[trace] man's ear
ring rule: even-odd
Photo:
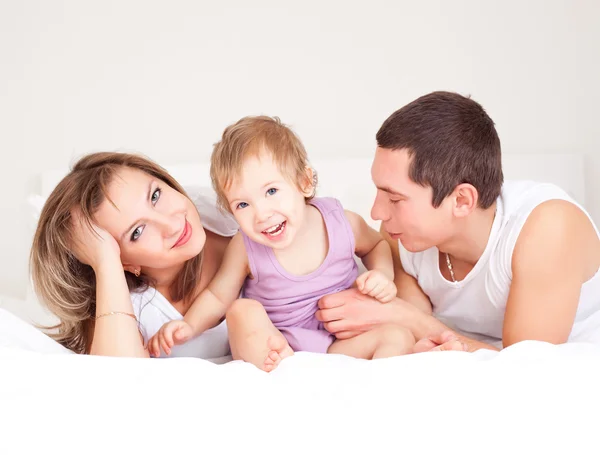
[[[453,192],[454,204],[453,211],[454,209],[454,215],[458,217],[465,217],[474,211],[478,205],[478,191],[472,184],[464,183],[457,186]]]
[[[317,174],[315,170],[309,166],[306,166],[304,175],[302,179],[301,186],[301,191],[305,197],[314,197],[316,193],[316,188],[318,183],[318,179]]]

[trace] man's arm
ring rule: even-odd
[[[357,289],[351,289],[338,293],[325,296],[319,301],[320,310],[315,314],[319,320],[325,323],[325,328],[339,339],[346,339],[367,331],[380,324],[394,323],[402,325],[412,331],[417,340],[432,340],[431,348],[438,346],[440,339],[444,340],[448,339],[450,344],[457,340],[463,345],[465,350],[474,351],[478,349],[498,349],[490,345],[456,334],[452,340],[446,336],[450,329],[431,315],[432,311],[430,300],[420,287],[415,279],[404,271],[401,264],[397,242],[390,238],[385,231],[381,230],[381,235],[387,245],[391,250],[394,273],[394,282],[398,290],[398,297],[391,302],[383,305],[374,298],[361,294]],[[351,218],[354,213],[346,214],[351,224],[355,223],[353,230],[361,225]]]
[[[347,339],[369,330],[382,324],[398,324],[410,330],[417,340],[422,340],[425,344],[429,339],[431,343],[430,349],[448,341],[452,343],[458,340],[462,345],[464,350],[471,352],[481,349],[499,350],[495,347],[454,333],[454,338],[451,340],[446,337],[446,333],[452,330],[434,317],[425,313],[414,305],[398,298],[387,304],[382,304],[372,297],[362,294],[356,289],[349,289],[335,294],[326,295],[319,300],[319,309],[316,314],[318,320],[324,322],[326,330],[334,334],[339,339]],[[440,350],[446,350],[447,346],[442,345]]]
[[[397,296],[403,300],[412,304],[427,314],[432,314],[432,305],[427,295],[422,290],[414,277],[407,274],[404,270],[401,263],[398,242],[392,239],[385,230],[381,226],[380,232],[383,238],[391,248],[394,271],[394,279],[397,289]]]
[[[472,352],[482,349],[498,351],[497,347],[480,341],[469,338],[454,331],[430,314],[425,314],[414,306],[398,298],[395,302],[389,305],[392,309],[388,315],[382,320],[385,322],[392,321],[409,329],[418,341],[416,348],[417,351],[437,350],[456,350],[455,342],[459,342],[463,351]]]
[[[514,250],[512,261],[513,277],[504,318],[503,335],[503,346],[509,346],[523,340],[536,340],[558,343],[566,342],[570,334],[577,309],[582,284],[594,275],[600,267],[600,242],[595,230],[586,215],[574,205],[564,201],[549,201],[542,204],[532,212],[522,230]],[[443,323],[417,309],[413,302],[419,295],[417,282],[397,281],[399,298],[388,304],[381,306],[377,301],[352,290],[326,296],[319,303],[318,319],[326,323],[326,329],[340,337],[351,336],[383,323],[394,323],[402,325],[411,330],[417,340],[430,339],[433,347],[439,343],[441,334],[449,330]],[[493,346],[456,334],[458,340],[471,352],[480,349],[498,350]],[[396,268],[396,280],[400,279]]]
[[[566,342],[572,329],[579,302],[581,286],[597,272],[600,266],[600,240],[590,220],[578,207],[566,201],[552,200],[542,204],[532,211],[521,232],[515,246],[512,259],[513,276],[504,318],[503,331],[503,346],[507,347],[524,340],[535,340],[558,344]],[[402,318],[412,322],[413,329],[421,333],[431,330],[438,335],[430,338],[439,343],[440,334],[444,329],[442,324],[436,330],[434,322],[401,314]],[[458,335],[458,339],[471,351],[482,348],[492,348],[487,345]]]
[[[593,226],[585,214],[574,205],[566,201],[555,200],[542,203],[530,214],[520,234],[514,249],[512,260],[513,277],[505,314],[503,330],[503,345],[506,347],[524,340],[537,340],[557,344],[566,342],[572,329],[579,301],[582,284],[594,275],[600,265],[600,242]]]

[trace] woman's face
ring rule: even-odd
[[[152,270],[163,270],[179,266],[202,251],[206,238],[197,210],[193,203],[185,196],[156,178],[139,170],[124,167],[115,176],[107,191],[111,201],[105,200],[100,206],[95,216],[96,223],[111,234],[119,244],[121,252],[121,261],[126,268],[140,268],[147,274],[152,275]]]

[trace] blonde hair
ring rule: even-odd
[[[224,130],[221,140],[215,144],[211,158],[211,166],[210,171],[212,183],[217,196],[218,205],[231,213],[225,192],[234,179],[239,177],[245,159],[251,156],[257,156],[264,150],[270,153],[281,172],[288,177],[302,190],[303,186],[311,185],[315,190],[317,182],[316,172],[313,171],[312,181],[308,182],[307,169],[309,165],[307,154],[302,142],[290,128],[282,123],[278,117],[258,116],[249,116],[241,119]],[[309,200],[314,196],[314,194],[305,199]]]
[[[140,155],[112,152],[101,152],[87,155],[80,159],[50,194],[42,210],[33,241],[30,258],[30,267],[34,288],[40,299],[59,320],[58,324],[52,327],[44,327],[50,336],[67,348],[79,353],[85,353],[91,341],[89,337],[95,315],[96,281],[94,270],[76,259],[72,252],[72,226],[71,209],[80,208],[83,220],[89,224],[93,222],[94,215],[103,201],[107,199],[107,189],[119,170],[125,167],[142,171],[162,181],[167,185],[187,196],[184,190],[167,171],[150,160]],[[184,263],[183,269],[171,287],[170,292],[174,300],[193,298],[192,294],[196,288],[201,265],[202,253]],[[151,279],[143,274],[138,277],[131,273],[124,271],[129,291],[142,290],[153,284]]]

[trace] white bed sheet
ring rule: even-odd
[[[68,351],[18,318],[0,309],[0,454],[40,453],[83,454],[127,453],[131,454],[214,453],[308,454],[401,453],[469,454],[548,453],[550,449],[564,453],[599,453],[598,420],[600,405],[600,346],[580,343],[557,346],[533,342],[520,343],[499,353],[484,350],[476,353],[428,353],[370,362],[340,356],[299,353],[284,361],[274,373],[267,374],[243,362],[216,363],[228,359],[126,359],[68,355]],[[584,205],[583,159],[578,154],[534,155],[504,155],[503,162],[507,178],[530,178],[558,183]],[[315,161],[321,179],[320,194],[337,197],[376,227],[369,215],[374,189],[369,179],[370,160],[350,159],[340,169],[340,162]],[[182,164],[169,167],[182,184],[201,184],[208,175],[206,162],[190,166]],[[26,303],[12,305],[22,317],[43,322],[31,297]],[[65,172],[61,170],[42,175],[41,201]]]
[[[75,454],[110,453],[284,453],[447,453],[545,453],[550,447],[564,453],[598,453],[597,412],[600,407],[600,347],[589,344],[552,345],[526,341],[497,353],[485,350],[474,353],[428,353],[375,361],[362,361],[342,356],[298,353],[285,361],[270,375],[240,361],[219,365],[200,359],[131,359],[65,355],[65,350],[14,316],[0,310],[0,454],[45,453]]]

